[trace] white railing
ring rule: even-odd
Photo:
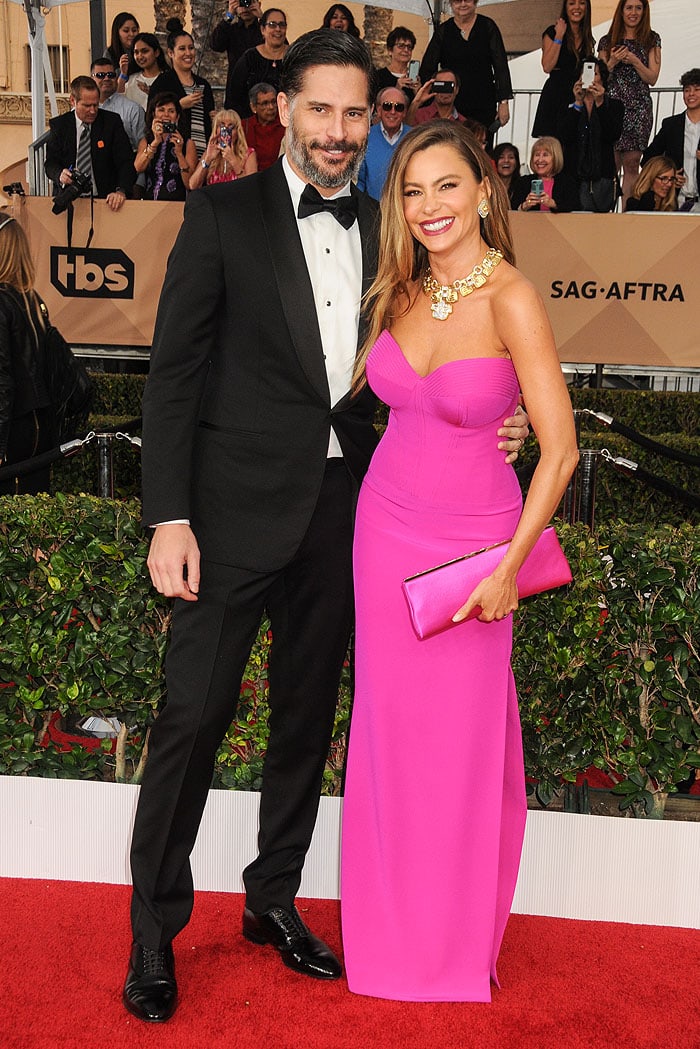
[[[526,166],[533,138],[531,133],[541,89],[516,89],[510,104],[510,120],[496,135],[495,144],[502,142],[511,142],[517,146],[520,152],[522,162]],[[684,109],[682,89],[678,88],[652,88],[653,123],[650,141],[657,132],[663,119]]]

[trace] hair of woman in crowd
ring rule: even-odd
[[[235,110],[221,109],[214,114],[213,121],[212,136],[218,136],[221,127],[227,122],[232,123],[236,130],[236,140],[231,145],[232,150],[237,159],[243,164],[248,156],[248,145],[240,116]],[[211,169],[216,171],[223,167],[223,160],[219,155],[210,165]]]
[[[564,158],[561,144],[558,139],[552,136],[542,136],[533,143],[530,154],[529,163],[532,171],[532,164],[535,154],[538,150],[548,152],[552,159],[552,176],[558,175],[563,170],[564,164]]]
[[[657,178],[667,175],[673,176],[672,181],[668,185],[665,196],[660,200],[659,206],[653,210],[664,212],[672,212],[677,210],[677,201],[676,197],[677,191],[675,179],[676,169],[674,162],[668,156],[662,155],[650,159],[643,167],[632,189],[631,199],[639,200],[647,193],[654,190],[654,183]]]
[[[591,6],[590,0],[585,0],[586,11],[580,27],[581,35],[581,46],[577,53],[574,39],[574,35],[570,26],[567,12],[568,0],[562,0],[562,7],[559,17],[566,22],[567,26],[564,41],[569,50],[579,54],[588,54],[594,50],[595,43],[592,31]]]
[[[336,11],[348,23],[347,27],[344,31],[357,38],[361,36],[360,30],[355,23],[354,16],[347,6],[341,3],[338,3],[331,6],[324,15],[321,28],[336,28],[330,24],[336,15]]]
[[[29,300],[34,298],[35,268],[28,239],[20,223],[12,216],[0,210],[0,283],[9,284],[22,295],[27,306]],[[43,322],[43,316],[39,313],[39,320]]]
[[[176,42],[180,37],[185,36],[190,38],[194,42],[192,34],[185,30],[182,22],[178,17],[169,18],[166,24],[167,37],[166,42],[168,50],[174,50]]]
[[[635,40],[647,53],[656,46],[656,35],[651,27],[649,0],[640,0],[643,8],[642,17],[636,31]],[[614,14],[608,34],[610,50],[620,44],[625,39],[625,29],[623,21],[623,12],[627,0],[619,0],[617,7]]]
[[[423,125],[415,129],[400,142],[393,154],[381,199],[381,213],[382,217],[377,275],[367,294],[367,301],[370,305],[370,321],[364,344],[358,358],[353,379],[354,389],[359,389],[365,384],[364,371],[366,358],[382,330],[388,326],[401,300],[407,308],[410,300],[409,284],[416,281],[425,273],[428,263],[428,250],[414,239],[404,216],[404,185],[406,169],[415,154],[437,145],[451,146],[469,167],[477,182],[484,184],[489,204],[489,214],[481,220],[482,237],[487,245],[500,251],[508,263],[515,264],[515,258],[508,218],[509,202],[505,187],[495,172],[489,156],[470,132],[457,122],[440,121]]]

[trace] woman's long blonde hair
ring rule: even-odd
[[[653,189],[654,180],[661,175],[668,173],[672,174],[675,179],[676,171],[674,163],[668,156],[662,155],[650,159],[643,167],[632,189],[631,196],[639,200],[646,192]],[[659,207],[654,209],[660,211],[676,211],[677,207],[675,182],[672,181]]]
[[[0,210],[0,283],[10,284],[23,298],[27,314],[33,326],[32,315],[35,314],[43,325],[43,314],[37,309],[33,311],[30,308],[31,304],[38,305],[38,298],[34,289],[35,277],[35,269],[28,240],[23,229],[17,220]]]
[[[220,128],[227,122],[231,122],[236,130],[236,138],[232,145],[234,154],[243,167],[248,154],[248,146],[240,116],[236,111],[228,109],[220,109],[214,115],[212,125],[212,138],[218,138]],[[219,174],[223,172],[224,160],[219,154],[212,162],[210,166],[211,171]]]
[[[422,278],[428,267],[428,250],[412,236],[404,215],[404,185],[406,168],[415,154],[439,145],[450,145],[469,166],[476,180],[486,185],[489,201],[489,214],[481,223],[481,235],[488,245],[500,251],[508,262],[513,264],[515,259],[508,219],[508,197],[502,181],[496,174],[488,156],[471,133],[455,121],[434,121],[414,130],[400,142],[393,155],[381,199],[381,225],[377,275],[366,296],[367,326],[366,337],[357,357],[353,378],[353,391],[357,392],[366,384],[365,365],[369,352],[382,330],[390,328],[393,320],[405,313],[410,304],[410,285]]]

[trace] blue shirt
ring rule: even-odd
[[[381,122],[372,126],[369,133],[367,152],[360,169],[357,182],[358,187],[376,200],[380,199],[386,177],[393,152],[400,140],[413,129],[403,124],[400,133],[395,142],[391,145],[387,140]]]

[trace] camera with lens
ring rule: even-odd
[[[25,196],[25,192],[23,186],[21,182],[12,182],[11,184],[3,186],[3,192],[11,196],[14,195]]]
[[[177,130],[177,124],[174,122],[166,120],[161,121],[162,132],[165,134],[174,134]]]
[[[245,9],[249,8],[252,6],[253,0],[239,0],[239,6]]]
[[[54,199],[52,210],[53,214],[60,214],[78,197],[92,192],[92,180],[91,175],[83,172],[73,166],[68,169],[72,178],[72,182],[59,190]]]

